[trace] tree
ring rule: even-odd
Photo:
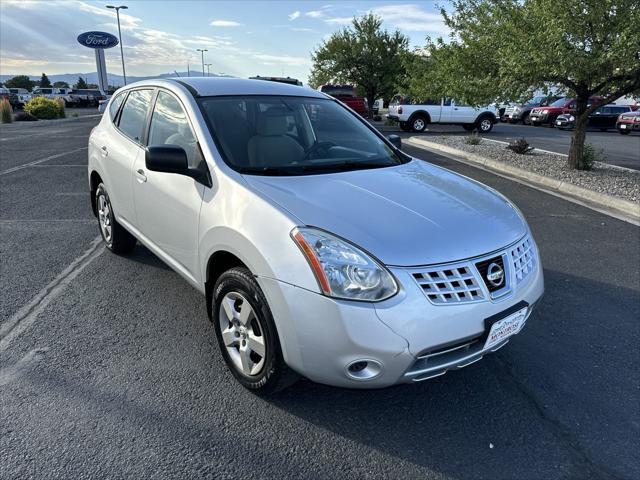
[[[571,141],[568,160],[570,168],[584,169],[583,150],[588,117],[597,107],[627,94],[640,92],[640,38],[637,27],[640,23],[640,2],[633,0],[454,0],[451,11],[440,10],[451,32],[450,41],[427,39],[426,56],[414,62],[411,71],[410,88],[425,96],[446,94],[476,105],[501,100],[523,99],[537,89],[548,91],[550,86],[559,86],[568,95],[576,98],[576,126]],[[589,105],[589,98],[596,96],[604,97],[599,101]]]
[[[69,84],[67,82],[61,81],[57,81],[53,83],[53,87],[58,88],[69,88]]]
[[[81,77],[79,77],[77,82],[74,84],[74,88],[77,89],[87,89],[88,87],[86,81]]]
[[[51,87],[51,83],[46,74],[44,73],[43,72],[39,83],[40,88],[41,87]]]
[[[31,81],[27,75],[19,75],[10,79],[5,82],[5,88],[23,88],[29,90],[30,92],[36,82]]]
[[[309,84],[316,88],[323,84],[333,82],[354,84],[365,93],[370,112],[374,102],[380,95],[386,98],[394,93],[398,76],[402,74],[403,68],[402,56],[408,47],[408,38],[397,30],[392,33],[382,29],[382,19],[371,13],[352,20],[352,25],[332,34],[330,38],[322,43],[312,54],[313,65]]]

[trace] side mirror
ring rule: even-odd
[[[402,140],[400,136],[395,134],[393,134],[386,136],[390,143],[391,143],[399,150],[403,149],[402,148]]]
[[[201,183],[211,186],[211,181],[208,172],[197,168],[190,168],[188,164],[187,153],[181,146],[167,144],[166,145],[150,146],[146,148],[145,155],[145,164],[147,169],[151,171],[170,173],[182,175],[192,178]]]

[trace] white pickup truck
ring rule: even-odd
[[[499,120],[498,112],[495,106],[473,107],[460,104],[450,98],[444,98],[434,101],[429,100],[419,103],[412,102],[411,98],[395,95],[389,105],[389,111],[387,118],[399,122],[400,127],[405,131],[423,132],[429,124],[446,124],[461,125],[468,131],[478,130],[483,133],[488,133]]]
[[[36,87],[32,90],[32,96],[35,97],[39,96],[51,99],[56,99],[61,98],[65,102],[65,106],[73,106],[79,102],[77,98],[72,94],[72,88]]]

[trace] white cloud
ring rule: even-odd
[[[300,11],[296,11],[287,16],[291,22],[292,21],[300,17],[301,13]]]
[[[310,28],[302,28],[294,27],[290,29],[295,32],[316,32],[316,31]]]
[[[371,12],[382,17],[384,21],[400,29],[409,31],[432,32],[446,34],[448,30],[444,23],[441,14],[424,11],[418,4],[394,4],[372,8]]]
[[[313,18],[323,18],[325,15],[324,11],[316,10],[314,11],[309,11],[305,13],[305,17],[306,16]]]
[[[353,19],[353,17],[332,17],[334,18],[329,18],[325,19],[325,22],[329,24],[336,25],[347,25],[351,23]]]
[[[281,55],[259,54],[255,54],[252,56],[258,60],[261,60],[264,65],[274,65],[297,66],[307,66],[311,64],[310,59],[306,57],[300,57]]]
[[[234,21],[226,20],[213,20],[215,21],[211,21],[209,25],[216,27],[235,27],[240,26],[243,24]]]

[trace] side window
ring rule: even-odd
[[[142,136],[143,130],[153,91],[150,89],[132,91],[129,95],[123,107],[118,126],[121,131],[135,141],[139,141]]]
[[[148,145],[152,146],[165,145],[176,145],[182,147],[187,154],[187,158],[190,166],[194,168],[198,167],[202,159],[200,153],[195,136],[192,131],[182,106],[178,100],[172,95],[161,90],[158,95],[154,110],[151,119]]]
[[[126,92],[122,92],[114,97],[111,101],[109,107],[109,112],[111,120],[114,121],[117,113],[126,95]]]

